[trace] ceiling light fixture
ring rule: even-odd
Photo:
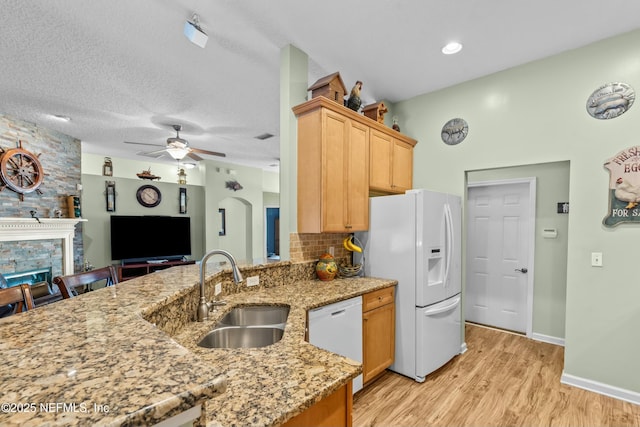
[[[186,21],[184,27],[183,31],[188,40],[199,47],[204,48],[207,42],[208,38],[207,34],[203,31],[200,25],[198,15],[194,13],[191,21]]]
[[[53,118],[57,120],[67,122],[71,121],[71,118],[68,116],[57,114],[53,115],[49,115]]]
[[[189,152],[190,151],[186,148],[180,147],[169,147],[165,150],[169,153],[170,156],[176,160],[180,160],[184,158]]]
[[[463,47],[461,43],[457,42],[450,42],[442,48],[442,53],[446,55],[450,55],[455,54],[461,51]]]

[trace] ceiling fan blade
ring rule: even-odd
[[[187,155],[187,156],[196,161],[202,161],[203,159],[203,158],[190,151]]]
[[[154,146],[163,147],[166,145],[159,144],[145,143],[126,141],[124,141],[124,143],[129,144],[139,145]]]
[[[136,152],[137,155],[154,158],[158,159],[166,154],[167,153],[163,151],[161,152]]]
[[[194,152],[201,154],[209,155],[213,156],[226,157],[226,154],[222,153],[205,150],[194,148],[190,148],[191,151]]]
[[[146,152],[143,154],[150,155],[162,155],[166,154],[166,149],[162,149],[160,150],[156,150],[148,152]]]

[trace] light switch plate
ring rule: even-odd
[[[602,253],[598,252],[593,252],[591,255],[591,265],[595,267],[601,267],[603,266],[603,262],[602,257],[603,259]]]
[[[259,276],[252,276],[247,278],[247,285],[248,287],[255,286],[259,285]]]

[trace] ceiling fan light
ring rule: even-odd
[[[165,150],[169,153],[170,156],[176,160],[180,160],[184,158],[189,152],[190,151],[186,148],[174,147],[170,147]]]

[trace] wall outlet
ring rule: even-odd
[[[603,265],[603,257],[602,253],[598,252],[593,252],[591,255],[591,265],[595,267],[602,267]]]
[[[222,291],[222,287],[221,283],[217,283],[215,286],[214,293],[215,296],[219,295]]]
[[[252,276],[247,278],[247,285],[248,287],[255,286],[259,285],[259,276]]]
[[[335,250],[333,246],[330,246],[328,249],[328,251],[331,256],[335,256]]]

